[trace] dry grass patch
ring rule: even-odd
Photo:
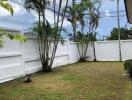
[[[125,72],[123,68],[123,63],[119,62],[86,62],[84,63],[78,63],[70,65],[60,67],[53,69],[53,73],[46,73],[42,74],[42,73],[35,74],[32,78],[33,82],[28,84],[23,83],[23,79],[20,79],[2,84],[0,84],[0,100],[131,100],[132,98],[132,83],[129,79],[128,76],[123,76],[122,74],[126,73]]]

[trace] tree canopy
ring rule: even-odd
[[[91,44],[94,45],[94,43],[96,36],[95,31],[97,28],[99,24],[99,18],[100,14],[99,9],[101,4],[100,0],[81,0],[81,2],[79,3],[74,3],[74,0],[73,3],[72,1],[73,5],[66,8],[66,12],[68,16],[69,15],[67,20],[71,23],[73,30],[73,41],[77,42],[77,45],[80,57],[80,61],[85,61],[86,59],[86,55],[89,43],[93,43]],[[76,25],[78,21],[79,23],[81,27],[80,26],[80,31],[77,31],[77,29]],[[87,28],[88,32],[85,32],[85,28]]]
[[[132,39],[132,29],[121,28],[119,29],[120,33],[120,38],[123,40]],[[111,40],[118,40],[118,28],[113,28],[113,31],[112,29],[110,36],[106,39]]]

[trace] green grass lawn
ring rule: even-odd
[[[84,63],[79,63],[71,65],[64,66],[53,69],[53,73],[42,73],[34,74],[32,77],[33,82],[27,84],[23,83],[23,79],[20,79],[2,84],[0,84],[0,100],[132,100],[132,83],[127,76],[121,75],[125,73],[126,73],[123,68],[123,63],[119,62],[88,62]]]

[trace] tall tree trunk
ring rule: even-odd
[[[52,55],[50,63],[50,67],[52,67],[54,59],[55,59],[55,56],[58,45],[61,33],[61,31],[62,29],[65,16],[65,12],[68,5],[68,0],[66,1],[65,10],[63,14],[61,25],[59,32],[59,34],[54,44]],[[60,0],[59,8],[59,12],[57,18],[58,16],[57,23],[57,27],[58,29],[59,22],[60,10],[61,10],[62,0]]]
[[[86,46],[85,53],[84,54],[86,59],[88,47],[89,43],[87,43]],[[91,34],[91,25],[89,25],[89,33],[87,33],[87,36],[90,34]],[[90,37],[88,37],[88,38],[92,38]],[[91,22],[91,19],[90,20]],[[90,41],[91,43],[91,40]]]
[[[94,57],[94,61],[98,61],[96,60],[96,56],[95,45],[95,41],[92,41],[93,47]]]

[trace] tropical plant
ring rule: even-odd
[[[7,2],[9,0],[0,0],[0,7],[4,8],[6,10],[12,14],[12,16],[14,11],[11,5]]]
[[[2,29],[0,29],[0,48],[2,48],[3,47],[4,39],[2,38],[6,37],[10,39],[10,40],[14,40],[18,41],[22,43],[26,41],[26,40],[25,36],[22,35],[18,33],[14,34],[16,33],[6,31]]]
[[[96,30],[99,24],[99,16],[100,14],[99,9],[101,4],[100,0],[92,0],[94,1],[89,0],[85,0],[84,3],[85,6],[85,2],[88,2],[86,5],[89,17],[89,23],[88,24],[89,28],[89,32],[87,33],[91,34],[91,39],[90,37],[91,41],[92,46],[93,44],[94,57],[94,61],[96,61],[95,46],[95,42],[93,42],[97,39],[95,39],[96,35],[95,29]],[[88,43],[86,46],[85,53],[84,55],[86,55],[88,47]]]
[[[22,35],[18,33],[19,34],[14,34],[11,32],[5,31],[4,29],[0,29],[0,48],[4,47],[3,46],[4,41],[3,38],[6,37],[12,40],[16,40],[21,42],[25,42],[26,40],[26,38]],[[13,15],[13,11],[14,12],[12,7],[7,1],[9,0],[0,0],[0,7],[4,8],[6,10],[12,14],[10,15]]]
[[[78,31],[74,40],[77,44],[78,49],[80,57],[80,62],[85,61],[84,49],[86,45],[86,44],[90,42],[90,36],[86,36],[88,35],[82,33],[79,31]]]
[[[96,60],[95,51],[95,47],[94,42],[96,34],[93,33],[97,33],[95,31],[98,26],[99,22],[99,16],[100,12],[99,14],[100,1],[98,0],[82,0],[81,3],[77,4],[75,4],[71,7],[68,7],[66,11],[68,14],[72,16],[72,17],[70,21],[72,25],[74,33],[74,38],[77,43],[78,50],[80,55],[80,59],[81,61],[83,60],[85,61],[87,51],[89,43],[90,40],[93,46],[94,54],[94,56]],[[79,21],[81,26],[81,30],[80,32],[76,32],[76,21]],[[88,28],[89,31],[86,33],[84,33],[84,26],[85,28],[87,24]],[[87,17],[87,20],[84,19],[84,17]],[[79,46],[80,45],[82,46]]]
[[[55,58],[56,51],[60,40],[60,36],[62,29],[63,24],[65,16],[65,12],[63,13],[61,13],[62,4],[62,0],[59,1],[59,7],[60,8],[56,9],[56,0],[53,0],[53,7],[54,19],[54,23],[52,27],[51,26],[47,20],[46,21],[46,17],[45,12],[49,5],[51,5],[51,3],[47,0],[25,0],[25,6],[28,10],[32,10],[36,12],[38,15],[39,19],[38,23],[38,27],[37,27],[33,29],[37,32],[37,36],[39,48],[39,52],[42,65],[42,69],[43,71],[48,72],[52,71],[51,68],[53,64],[53,62]],[[68,4],[68,0],[66,0],[65,8]],[[57,11],[57,15],[56,13]],[[60,20],[61,18],[61,22]],[[60,23],[60,27],[59,25]],[[51,46],[52,44],[52,48]],[[50,53],[49,51],[50,49]]]

